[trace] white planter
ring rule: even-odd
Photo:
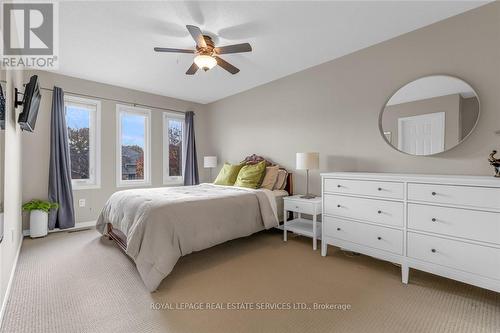
[[[46,236],[48,232],[48,213],[41,210],[32,210],[30,213],[30,237],[33,238]]]

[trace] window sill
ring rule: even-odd
[[[116,185],[117,188],[135,187],[148,187],[152,185],[151,182],[138,182],[128,183],[130,182],[125,183],[121,182]]]
[[[90,190],[101,189],[101,186],[99,185],[74,185],[73,183],[72,188],[73,191],[84,190]]]

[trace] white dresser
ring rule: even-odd
[[[409,268],[414,268],[500,292],[500,180],[493,177],[421,175],[377,173],[342,173],[322,173],[323,222],[322,227],[322,255],[327,256],[327,244],[400,264],[402,268],[402,282],[408,283]]]

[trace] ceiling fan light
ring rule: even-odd
[[[217,63],[216,59],[208,55],[199,55],[194,58],[194,62],[198,67],[199,68],[205,70],[205,71],[213,68]]]

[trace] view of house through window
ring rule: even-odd
[[[149,121],[149,113],[141,109],[124,107],[119,113],[119,144],[120,150],[119,154],[120,162],[120,182],[125,183],[129,182],[133,183],[148,182],[149,178],[148,171],[148,149]]]
[[[144,116],[129,114],[123,115],[121,120],[122,124],[122,143],[121,147],[122,161],[121,168],[122,166],[122,180],[144,180],[144,158],[145,136],[145,120]]]
[[[82,186],[97,185],[98,181],[96,176],[98,167],[97,165],[98,155],[98,132],[97,128],[100,105],[98,101],[84,99],[72,96],[65,96],[65,110],[68,140],[70,152],[71,176],[75,187]]]

